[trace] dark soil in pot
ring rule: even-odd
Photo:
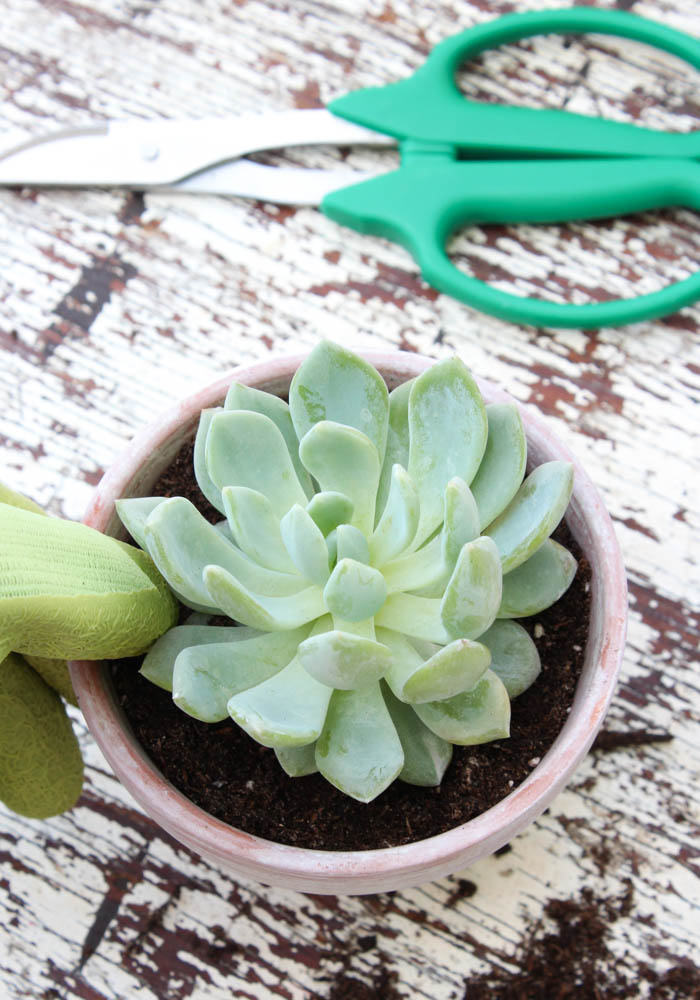
[[[583,663],[590,615],[590,567],[563,523],[553,536],[568,547],[580,562],[577,574],[565,597],[541,614],[521,621],[537,643],[543,670],[534,685],[512,703],[511,738],[475,747],[455,747],[453,759],[439,788],[424,789],[396,781],[374,801],[364,805],[340,793],[318,774],[292,780],[282,771],[272,750],[259,746],[232,721],[211,725],[192,719],[174,705],[169,694],[139,676],[140,660],[115,661],[112,672],[119,702],[140,743],[165,777],[201,808],[237,828],[272,841],[305,848],[332,850],[366,850],[396,846],[442,833],[477,816],[510,793],[527,776],[556,739],[568,716]],[[185,446],[151,491],[156,496],[185,496],[214,521],[221,518],[200,494],[192,473],[192,445]]]

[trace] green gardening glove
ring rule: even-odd
[[[45,818],[62,812],[74,805],[82,790],[83,764],[78,744],[62,701],[57,692],[18,654],[10,653],[0,665],[0,799],[15,812],[35,818]]]
[[[76,704],[65,660],[116,658],[141,654],[177,620],[177,603],[149,557],[140,550],[110,538],[82,524],[48,517],[32,501],[0,485],[0,799],[16,812],[41,818],[58,813],[75,804],[82,785],[82,760],[61,697]]]

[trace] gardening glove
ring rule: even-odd
[[[140,550],[110,538],[82,524],[48,517],[32,501],[0,485],[0,744],[0,797],[10,808],[25,815],[44,818],[74,805],[82,784],[82,760],[60,696],[76,704],[65,659],[98,659],[131,656],[144,652],[155,639],[175,623],[178,605],[149,557]]]
[[[83,764],[78,744],[62,701],[57,692],[18,654],[11,653],[0,664],[0,798],[12,811],[34,818],[47,818],[72,807],[80,795],[83,777]]]

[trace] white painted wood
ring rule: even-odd
[[[475,371],[542,410],[600,487],[619,529],[632,587],[629,641],[623,677],[606,726],[672,732],[672,742],[593,753],[546,815],[513,843],[511,852],[424,888],[371,898],[321,899],[232,881],[169,840],[130,802],[73,712],[88,766],[85,796],[72,813],[40,824],[0,810],[0,994],[7,997],[118,998],[328,997],[344,975],[375,985],[382,966],[396,975],[393,986],[401,997],[462,998],[468,978],[491,967],[505,968],[550,898],[576,898],[585,885],[598,896],[616,895],[632,880],[633,910],[610,927],[609,947],[632,969],[642,960],[661,973],[675,962],[698,957],[698,632],[699,306],[657,322],[595,332],[535,330],[488,318],[425,287],[403,249],[341,228],[315,211],[207,196],[150,194],[143,201],[116,191],[37,191],[0,189],[0,476],[61,516],[80,518],[96,481],[134,431],[177,398],[207,383],[233,364],[309,347],[323,334],[357,348],[401,347],[441,358],[456,350]],[[419,65],[430,47],[454,31],[502,12],[556,6],[549,0],[513,3],[313,0],[158,0],[4,0],[1,35],[0,148],[14,136],[106,118],[197,116],[317,106],[348,89],[399,79]],[[509,290],[573,301],[649,290],[690,273],[700,262],[700,237],[696,215],[671,211],[601,224],[471,230],[454,242],[461,263]],[[553,36],[491,54],[460,79],[469,95],[559,107],[681,130],[698,128],[697,77],[672,58],[609,37],[571,44]],[[700,9],[695,0],[642,0],[624,6],[700,37]],[[270,162],[321,167],[340,163],[337,150],[280,155]],[[356,149],[343,164],[373,170],[382,152]],[[459,876],[476,884],[474,895],[459,897]]]

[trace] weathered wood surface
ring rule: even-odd
[[[425,287],[404,250],[339,228],[312,209],[282,209],[232,198],[27,190],[0,191],[0,446],[2,477],[61,516],[80,518],[93,486],[133,432],[169,404],[240,362],[309,347],[323,334],[357,348],[401,347],[440,358],[456,350],[475,371],[540,409],[584,462],[606,499],[626,555],[631,593],[629,646],[607,729],[669,731],[672,741],[593,752],[545,816],[514,842],[511,851],[448,879],[410,891],[365,898],[316,898],[232,881],[174,843],[135,807],[107,767],[75,712],[87,765],[86,793],[72,813],[42,824],[0,810],[0,992],[5,997],[115,998],[332,997],[356,979],[351,996],[461,998],[471,977],[492,968],[518,973],[514,957],[551,898],[576,899],[586,885],[601,899],[631,889],[631,909],[610,926],[607,945],[631,977],[645,964],[657,972],[699,960],[698,715],[698,391],[700,380],[699,305],[661,321],[589,332],[522,328],[483,316]],[[346,90],[402,77],[445,35],[499,13],[547,6],[551,3],[415,0],[137,0],[4,0],[1,23],[0,138],[108,117],[195,116],[272,108],[314,107]],[[700,229],[692,212],[670,211],[606,224],[467,231],[455,247],[464,266],[508,289],[576,302],[648,289],[689,274],[700,260]],[[614,39],[566,40],[548,37],[494,53],[464,76],[464,90],[485,98],[561,107],[680,130],[698,127],[698,77],[672,59]],[[700,36],[698,0],[622,0],[617,4]],[[333,150],[294,159],[332,166]],[[361,165],[372,157],[358,150],[349,160]]]

